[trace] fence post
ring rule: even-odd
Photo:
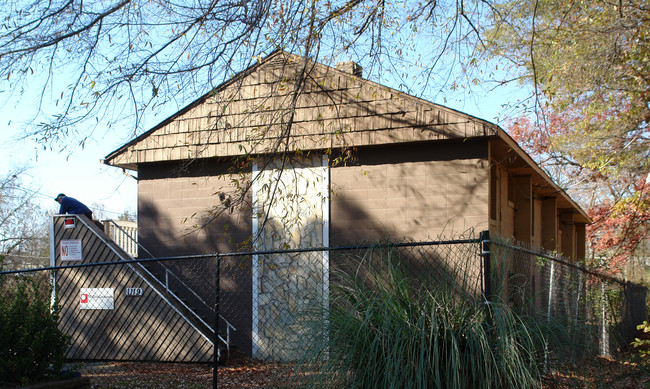
[[[56,246],[55,237],[55,217],[51,215],[50,220],[49,230],[50,238],[50,267],[56,267],[56,254],[55,250]],[[57,288],[56,281],[56,270],[52,270],[50,273],[51,295],[50,298],[50,310],[53,312],[55,308]]]
[[[214,324],[213,345],[214,349],[213,354],[214,359],[213,374],[213,389],[217,389],[218,377],[218,370],[219,354],[218,344],[219,340],[218,335],[219,317],[220,311],[219,313],[220,287],[220,256],[221,255],[217,254],[215,260],[216,269],[215,274],[215,309]]]
[[[637,332],[637,325],[642,324],[646,317],[646,305],[645,305],[647,293],[648,291],[646,287],[627,281],[624,287],[623,318],[623,338],[627,344],[634,340]]]
[[[491,267],[490,240],[489,231],[485,230],[480,233],[479,237],[481,248],[481,256],[483,260],[483,273],[484,285],[483,296],[486,303],[491,302],[492,296],[491,273]]]
[[[601,303],[602,307],[601,318],[601,333],[600,356],[610,356],[609,341],[609,333],[607,319],[607,306],[608,302],[606,298],[606,285],[604,280],[601,280]]]

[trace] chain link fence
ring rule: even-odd
[[[543,326],[547,345],[545,359],[548,370],[552,365],[570,361],[575,362],[582,356],[609,356],[616,350],[632,341],[636,332],[636,325],[646,320],[646,304],[647,288],[624,280],[584,268],[581,264],[553,252],[530,248],[520,243],[514,244],[499,237],[489,242],[492,267],[493,289],[489,292],[493,299],[501,299],[517,312],[537,319]]]
[[[404,274],[416,285],[453,280],[459,286],[457,291],[479,297],[482,292],[482,272],[479,257],[478,239],[452,241],[399,244],[379,244],[371,246],[343,247],[307,250],[293,250],[224,254],[220,255],[222,277],[220,284],[220,313],[237,327],[237,334],[234,338],[236,349],[257,359],[283,362],[299,360],[305,346],[305,340],[314,335],[309,332],[315,321],[327,321],[327,312],[331,304],[337,302],[334,294],[351,276],[368,283],[369,288],[379,286],[378,274],[387,272],[386,257],[395,258]]]
[[[645,318],[645,288],[586,270],[567,259],[488,237],[432,242],[393,244],[387,242],[368,246],[200,255],[185,257],[131,259],[114,243],[105,240],[93,225],[74,233],[55,227],[52,267],[37,269],[3,269],[0,278],[3,293],[12,288],[16,277],[40,278],[42,285],[53,284],[51,297],[58,307],[59,329],[69,337],[65,368],[90,378],[92,387],[240,387],[244,382],[256,388],[299,384],[306,373],[298,366],[313,345],[329,342],[333,309],[350,309],[350,290],[354,287],[368,288],[368,296],[375,296],[394,287],[396,275],[408,280],[409,296],[416,298],[424,290],[449,289],[460,299],[484,307],[501,301],[543,330],[545,343],[540,358],[548,369],[582,357],[608,354],[627,341],[633,324]],[[76,242],[83,242],[83,260],[75,259]],[[223,362],[218,369],[212,369],[216,360]],[[264,372],[256,377],[251,371]]]

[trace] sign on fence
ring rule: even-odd
[[[81,240],[60,240],[60,256],[62,261],[80,261],[83,259],[82,248],[82,244]]]
[[[110,310],[114,309],[114,288],[81,288],[80,295],[80,308],[83,309]]]

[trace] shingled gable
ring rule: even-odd
[[[282,51],[276,51],[255,65],[245,70],[212,91],[207,93],[145,133],[111,153],[104,160],[105,164],[137,171],[139,164],[168,161],[178,161],[202,158],[229,157],[247,154],[264,154],[285,151],[330,149],[428,141],[433,140],[487,137],[491,139],[491,156],[508,161],[512,171],[532,176],[533,186],[538,194],[558,197],[558,207],[573,209],[577,214],[577,221],[588,224],[591,220],[580,207],[539,168],[531,158],[498,126],[472,116],[403,93],[331,67],[309,61]],[[302,70],[307,74],[301,94],[294,94],[295,81]],[[290,127],[289,142],[283,132]]]
[[[320,149],[333,147],[373,145],[439,139],[493,135],[498,131],[494,125],[450,109],[431,103],[321,64],[309,62],[309,75],[293,109],[293,91],[290,81],[295,79],[303,64],[301,58],[278,50],[256,65],[237,75],[211,92],[204,95],[150,130],[107,156],[105,163],[137,171],[137,163],[154,162],[195,158],[233,156],[248,152],[259,153],[269,152],[277,139],[282,138],[281,125],[286,125],[289,115],[293,114],[290,149]]]

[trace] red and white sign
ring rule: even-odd
[[[70,229],[75,228],[76,224],[76,218],[72,218],[65,218],[64,221],[64,225],[66,229]]]
[[[60,240],[60,257],[62,261],[80,261],[83,259],[82,244],[81,240]]]
[[[97,310],[110,310],[114,309],[114,288],[81,288],[80,293],[80,309]]]

